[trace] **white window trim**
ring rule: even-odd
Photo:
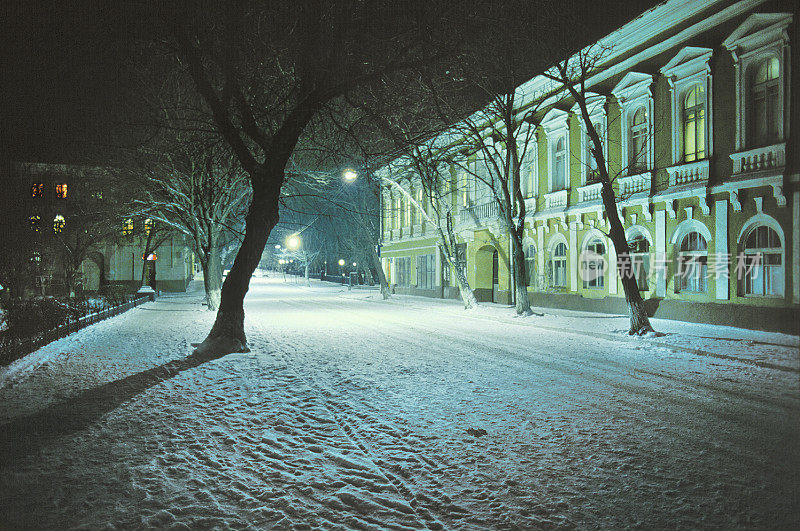
[[[785,96],[789,93],[790,73],[790,51],[788,27],[794,16],[790,13],[768,13],[766,14],[753,14],[723,42],[723,46],[729,50],[733,58],[735,68],[736,96],[736,148],[738,152],[755,146],[748,145],[747,133],[750,110],[748,106],[748,73],[753,66],[772,57],[779,59],[778,107],[778,144],[789,137],[790,112],[789,101]]]
[[[595,126],[595,130],[600,129],[599,133],[603,149],[603,155],[606,162],[606,169],[608,162],[608,143],[607,138],[608,132],[608,125],[606,105],[607,101],[607,97],[594,93],[586,92],[586,102],[590,120]],[[588,134],[579,105],[576,103],[571,110],[576,116],[581,129],[581,186],[586,185],[588,178],[589,158],[588,149],[589,139]]]
[[[547,136],[548,182],[548,192],[556,191],[554,188],[554,153],[556,144],[559,138],[564,137],[565,143],[565,190],[571,189],[570,162],[570,147],[569,128],[568,121],[570,113],[553,107],[544,117],[540,125],[544,130]]]
[[[765,226],[775,231],[780,239],[781,247],[781,267],[783,271],[782,277],[783,281],[779,295],[759,295],[755,294],[745,295],[743,288],[741,291],[743,295],[749,298],[753,297],[768,298],[783,298],[786,293],[786,277],[787,273],[786,262],[786,241],[783,229],[776,219],[762,212],[760,212],[747,220],[743,225],[739,233],[737,240],[737,253],[743,253],[745,248],[746,239],[751,233],[754,230],[760,226]]]
[[[653,76],[648,74],[633,72],[629,72],[612,91],[621,108],[621,123],[622,163],[625,170],[625,175],[633,175],[628,167],[630,162],[629,143],[630,122],[634,114],[640,107],[644,107],[647,113],[647,152],[645,157],[646,171],[651,172],[654,166],[653,135],[654,127],[653,123],[654,101],[652,90]]]
[[[710,62],[713,53],[713,49],[687,46],[682,49],[678,54],[660,70],[667,78],[670,86],[671,98],[672,132],[672,159],[674,165],[683,164],[683,107],[682,102],[685,94],[691,89],[698,86],[704,90],[705,98],[705,117],[704,121],[705,137],[705,154],[704,159],[710,159],[713,154],[713,129],[712,78]]]

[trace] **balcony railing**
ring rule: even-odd
[[[466,222],[478,220],[493,219],[498,218],[499,214],[498,206],[496,202],[492,201],[484,204],[472,206],[461,211],[461,221]]]
[[[600,201],[602,198],[602,183],[594,183],[578,188],[578,199],[579,203],[583,203],[596,201]]]
[[[566,208],[568,199],[568,194],[567,190],[560,190],[545,194],[545,209]]]
[[[704,185],[708,183],[709,171],[709,160],[701,160],[703,161],[682,164],[667,168],[669,176],[669,187],[693,184]]]
[[[641,174],[622,177],[618,178],[619,186],[619,196],[623,198],[627,198],[635,194],[646,192],[649,193],[651,186],[651,175],[649,172]]]
[[[785,166],[785,143],[758,148],[730,155],[733,162],[733,174],[735,175],[756,172]]]

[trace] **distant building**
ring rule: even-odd
[[[667,0],[599,41],[610,49],[589,86],[591,118],[602,137],[630,247],[638,259],[637,282],[654,316],[797,332],[800,319],[800,199],[797,133],[800,129],[797,64],[791,65],[798,52],[797,2]],[[534,305],[625,313],[625,305],[613,245],[604,233],[608,228],[600,198],[600,184],[593,181],[585,129],[573,101],[561,94],[535,117],[535,144],[523,168],[523,192],[528,210],[525,241],[530,299]],[[479,300],[512,303],[509,243],[489,191],[475,178],[453,166],[452,204],[456,213],[459,260]],[[397,292],[442,297],[458,296],[437,248],[435,232],[400,193],[388,189],[383,192],[382,257],[384,269]],[[521,94],[535,93],[552,82],[539,75],[518,88]],[[392,179],[403,178],[386,167],[382,176]],[[580,272],[589,268],[599,273],[589,280]],[[586,250],[599,259],[588,264]]]
[[[28,163],[13,163],[8,170],[11,174],[4,195],[4,252],[17,255],[22,276],[18,283],[25,292],[42,294],[95,293],[107,286],[119,286],[132,291],[141,286],[143,266],[145,283],[163,291],[184,291],[194,272],[194,258],[186,236],[157,226],[151,220],[125,217],[120,201],[128,191],[111,183],[112,170],[108,168],[69,165]],[[149,231],[155,231],[151,240],[152,251],[144,256]]]

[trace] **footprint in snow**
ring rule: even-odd
[[[487,431],[485,429],[479,428],[472,428],[472,427],[468,429],[467,428],[466,433],[475,437],[479,437],[485,435],[487,435]]]

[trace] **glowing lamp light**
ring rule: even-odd
[[[345,261],[344,259],[340,259],[338,262],[339,266],[343,266],[345,265]]]
[[[351,265],[353,265],[353,267],[357,267],[357,263],[355,262]]]
[[[348,182],[352,182],[355,181],[358,176],[357,172],[351,169],[348,169],[343,172],[343,176],[344,180]]]
[[[297,249],[300,245],[300,240],[299,236],[293,235],[294,236],[290,236],[287,240],[287,246],[291,249]]]

